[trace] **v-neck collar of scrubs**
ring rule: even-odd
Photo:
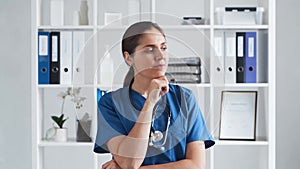
[[[171,126],[173,122],[174,123],[177,117],[181,110],[180,109],[180,103],[174,102],[174,98],[172,98],[172,92],[176,92],[171,87],[169,91],[166,95],[166,100],[168,108],[169,113],[171,113],[170,127]],[[146,100],[146,98],[136,91],[130,88],[130,86],[128,86],[128,98],[131,105],[134,110],[140,112],[142,109]],[[162,102],[162,98],[160,98],[158,102]]]

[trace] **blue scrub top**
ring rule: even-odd
[[[169,92],[165,95],[166,99],[161,99],[157,102],[158,107],[155,111],[155,118],[152,129],[162,131],[164,138],[159,142],[154,144],[160,146],[166,137],[166,142],[164,146],[164,150],[152,146],[148,146],[147,153],[142,165],[146,165],[161,164],[181,160],[185,158],[187,144],[194,141],[203,140],[206,148],[212,147],[215,143],[206,125],[200,109],[194,96],[191,90],[177,85],[169,84]],[[108,153],[109,151],[106,144],[111,138],[121,135],[128,135],[128,134],[134,125],[139,113],[143,106],[146,99],[136,91],[129,89],[129,87],[125,87],[115,91],[107,93],[98,101],[98,127],[94,151],[97,153]],[[168,132],[165,132],[166,130],[168,119],[168,115],[171,115],[171,118]]]

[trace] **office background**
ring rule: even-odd
[[[31,114],[30,110],[31,100],[30,86],[31,82],[31,63],[30,58],[31,52],[30,32],[31,34],[31,9],[30,0],[1,0],[0,5],[0,106],[0,169],[31,169]],[[300,16],[300,0],[277,0],[276,19],[277,24],[276,65],[276,76],[277,80],[276,87],[277,94],[276,105],[277,112],[276,119],[276,163],[277,169],[298,169],[300,164],[299,160],[300,152],[300,136],[298,130],[300,127],[300,105],[299,100],[300,92],[299,88],[300,78],[300,52],[298,53],[300,41],[300,20],[296,17]]]

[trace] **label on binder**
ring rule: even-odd
[[[244,41],[244,37],[242,36],[238,36],[238,46],[237,44],[238,48],[238,52],[237,56],[240,57],[244,57],[244,43],[243,45]]]
[[[51,61],[54,62],[58,62],[58,37],[56,36],[52,36],[52,54]]]
[[[39,38],[39,54],[37,55],[48,55],[48,36],[40,35]]]
[[[254,38],[253,37],[249,37],[248,42],[248,57],[254,57]]]

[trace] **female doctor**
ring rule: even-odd
[[[103,95],[98,103],[98,128],[94,150],[97,153],[105,153],[110,152],[114,158],[102,165],[102,169],[135,169],[139,168],[144,169],[158,168],[187,169],[205,169],[205,149],[215,144],[207,128],[201,112],[193,93],[189,89],[173,84],[169,84],[165,74],[167,68],[168,62],[167,44],[165,35],[160,27],[154,23],[145,21],[136,23],[130,26],[123,35],[122,44],[122,51],[125,61],[130,68],[125,80],[123,88]]]

